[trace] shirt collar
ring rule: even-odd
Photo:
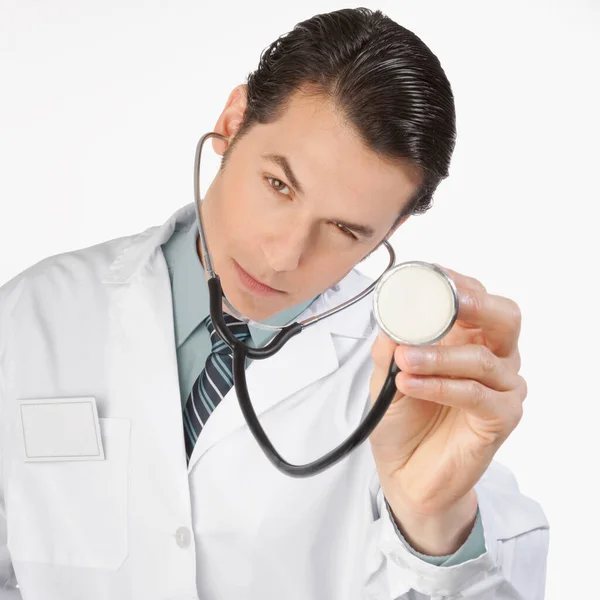
[[[179,348],[199,325],[209,316],[209,293],[204,269],[197,252],[198,229],[194,220],[189,228],[176,229],[171,237],[162,247],[171,279],[176,347]],[[282,326],[292,322],[313,302],[314,298],[283,311],[261,322],[268,325]],[[278,332],[263,330],[250,325],[249,328],[253,347],[262,347]]]

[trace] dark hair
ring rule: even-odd
[[[431,207],[434,190],[447,175],[456,137],[454,98],[450,84],[437,58],[420,38],[379,11],[356,7],[317,15],[296,25],[293,30],[281,36],[262,52],[257,69],[247,76],[247,106],[242,123],[223,157],[222,168],[234,144],[256,123],[266,124],[274,121],[285,112],[287,102],[294,92],[304,90],[327,96],[340,108],[366,146],[386,160],[401,160],[418,168],[423,178],[420,187],[404,208],[398,220],[407,215],[424,213]]]

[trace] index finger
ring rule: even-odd
[[[521,312],[517,303],[510,299],[502,296],[488,293],[484,285],[476,279],[434,263],[448,274],[456,285],[459,296],[459,307],[457,320],[468,327],[480,328],[489,344],[491,350],[499,357],[509,357],[517,350],[521,324]]]
[[[436,266],[446,272],[450,276],[457,286],[457,288],[461,288],[477,290],[483,292],[487,292],[486,287],[477,279],[458,272],[437,263],[432,263]]]

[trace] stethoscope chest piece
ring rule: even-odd
[[[455,323],[458,313],[458,293],[454,283],[448,274],[434,264],[420,261],[409,261],[397,265],[385,274],[375,288],[374,299],[374,312],[379,326],[391,339],[400,344],[415,345],[431,345],[446,335]]]

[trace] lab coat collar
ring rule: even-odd
[[[162,244],[169,239],[178,225],[184,227],[194,216],[194,205],[191,203],[180,208],[161,226],[153,226],[140,233],[129,238],[130,244],[126,243],[120,252],[108,267],[103,276],[102,281],[106,283],[121,284],[129,283],[142,267],[147,265],[148,261],[156,254]]]
[[[198,255],[196,245],[197,227],[193,222],[189,229],[176,230],[173,235],[162,247],[167,265],[172,286],[173,306],[176,345],[178,349],[183,345],[192,333],[206,318],[209,314],[209,295],[203,267]]]

